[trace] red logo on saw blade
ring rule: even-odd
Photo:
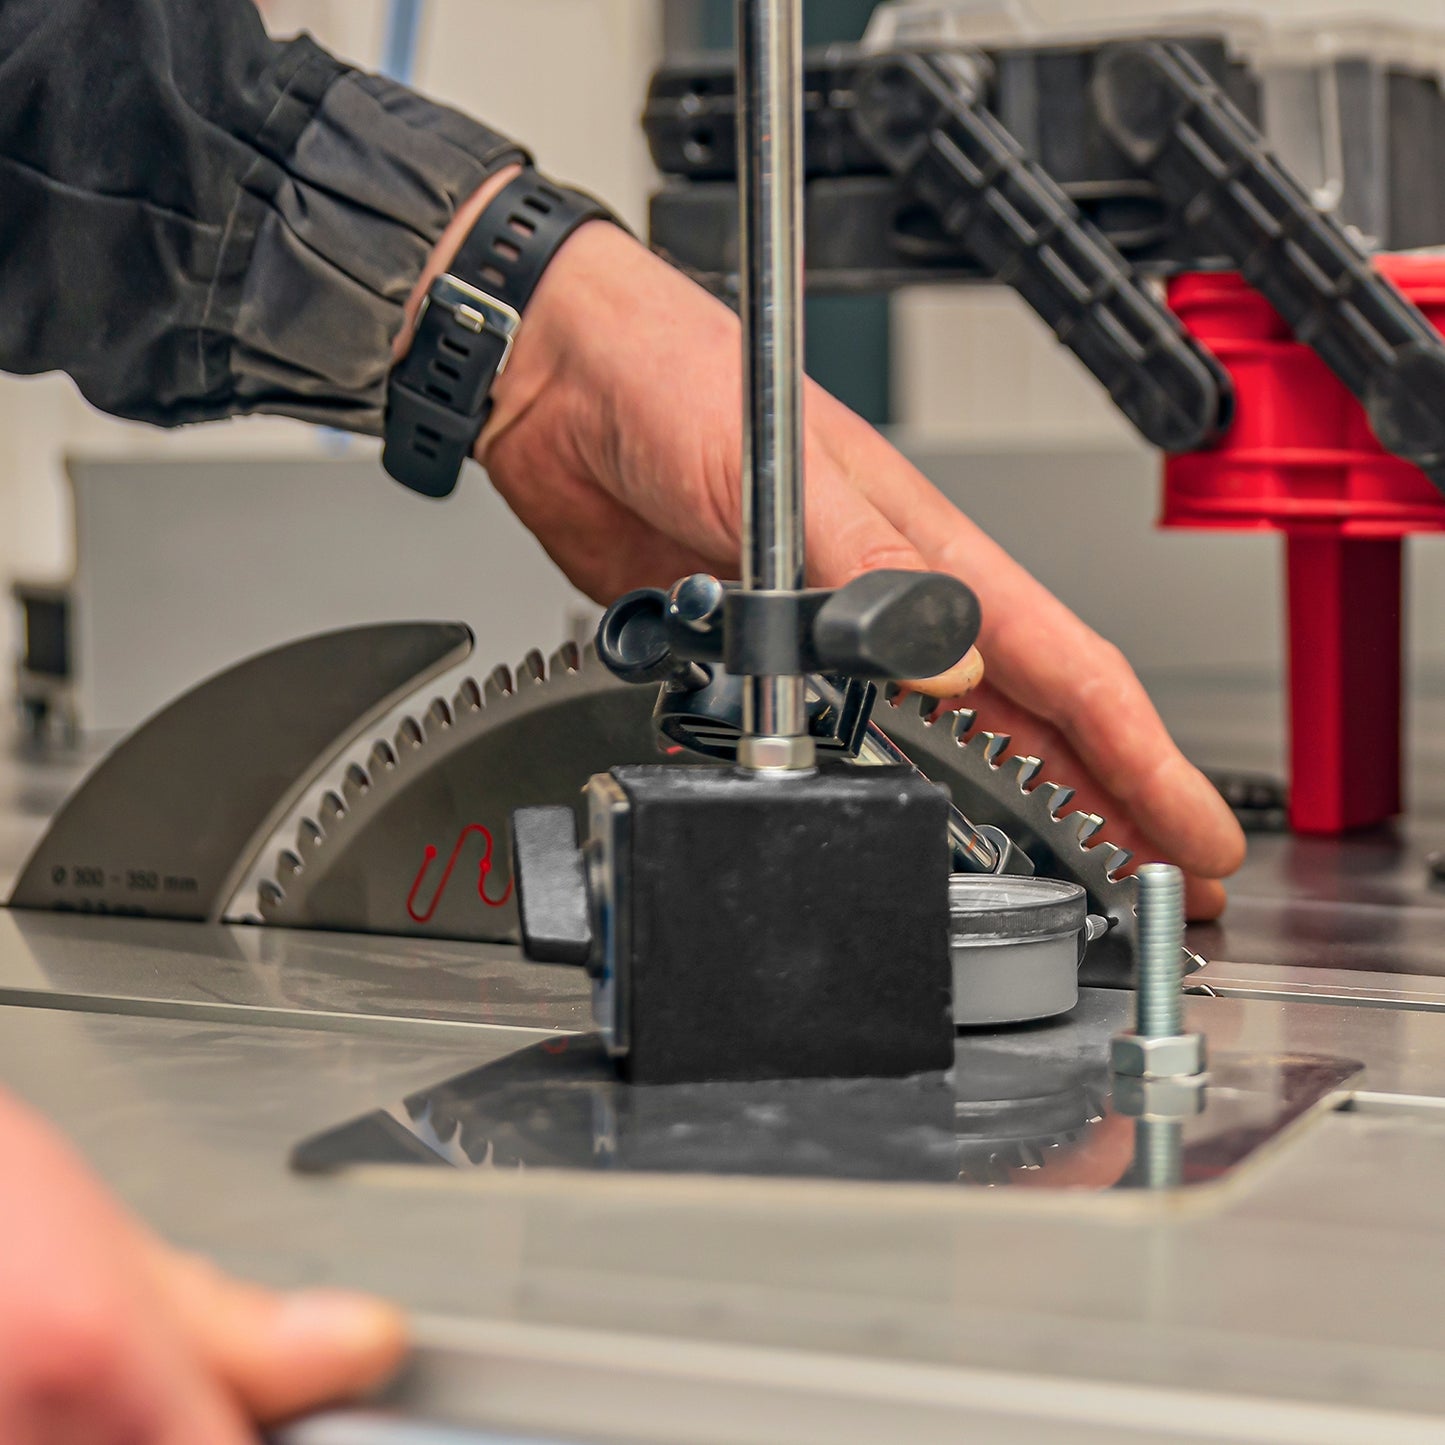
[[[427,874],[438,857],[438,850],[430,844],[425,847],[424,858],[407,898],[407,912],[415,923],[424,924],[431,921],[444,895],[464,847],[472,834],[480,835],[485,841],[484,853],[479,865],[477,892],[482,903],[489,908],[501,908],[510,901],[514,885],[510,878],[502,895],[498,898],[488,897],[487,882],[493,866],[494,842],[492,832],[483,825],[473,824],[462,828],[429,906],[423,911],[418,911],[417,898]]]

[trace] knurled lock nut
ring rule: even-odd
[[[1160,1037],[1143,1037],[1134,1032],[1114,1036],[1111,1046],[1111,1067],[1115,1075],[1145,1079],[1165,1079],[1196,1076],[1204,1072],[1206,1065],[1205,1040],[1199,1033]]]
[[[1206,1088],[1205,1076],[1151,1079],[1123,1075],[1115,1077],[1112,1095],[1112,1105],[1115,1113],[1129,1118],[1167,1121],[1181,1121],[1200,1115],[1205,1108]]]

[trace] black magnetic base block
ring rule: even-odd
[[[629,943],[622,980],[628,1037],[623,1076],[636,1084],[796,1078],[904,1077],[950,1068],[953,1055],[945,796],[934,786],[903,771],[838,765],[805,776],[760,776],[707,767],[630,767],[611,774],[630,803],[630,845],[618,864]]]

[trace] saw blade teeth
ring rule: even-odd
[[[348,803],[354,803],[371,789],[371,778],[365,769],[358,763],[351,763],[347,769],[343,783],[343,796]]]
[[[1132,851],[1111,843],[1102,843],[1099,847],[1111,850],[1106,855],[1104,862],[1107,876],[1113,881],[1118,881],[1120,876],[1133,860],[1134,855]]]
[[[966,744],[977,721],[977,713],[970,709],[960,709],[951,714],[951,729],[953,737],[961,744]]]
[[[1111,925],[1093,957],[1097,979],[1125,978],[1133,956],[1137,926],[1133,875],[1118,876],[1126,865],[1122,853],[1097,830],[1102,826],[1073,813],[1074,789],[1047,780],[1037,758],[1001,756],[999,742],[981,729],[976,732],[972,709],[960,709],[945,725],[923,726],[907,708],[878,716],[878,726],[924,775],[949,788],[956,806],[976,823],[1000,827],[1030,856],[1040,876],[1067,880],[1084,887],[1091,912],[1109,920]]]
[[[1072,824],[1079,847],[1086,848],[1105,825],[1105,820],[1097,814],[1079,813],[1072,818]]]
[[[469,678],[464,681],[456,694],[452,704],[454,715],[459,717],[479,712],[484,706],[482,690],[474,679]]]
[[[280,905],[285,900],[285,893],[279,884],[273,880],[267,878],[259,884],[257,892],[263,905],[274,907]]]
[[[1046,782],[1039,785],[1032,796],[1040,798],[1053,818],[1057,820],[1076,794],[1072,787],[1051,782]]]
[[[1010,735],[989,733],[985,732],[980,735],[984,756],[989,765],[996,770],[1001,768],[1006,757],[1012,740]]]
[[[564,673],[576,673],[582,669],[582,660],[580,650],[575,642],[567,642],[554,652],[548,662],[549,676],[559,676]]]
[[[1029,792],[1031,783],[1036,779],[1042,768],[1042,760],[1028,755],[1019,755],[1008,760],[1006,766],[1011,773],[1019,791],[1025,793]]]
[[[491,672],[486,681],[484,692],[484,700],[488,705],[515,693],[515,681],[512,671],[504,665],[499,665]]]
[[[508,737],[520,718],[565,716],[570,726],[606,728],[598,737],[583,742],[600,750],[616,735],[642,759],[658,747],[650,714],[655,697],[646,689],[626,688],[602,664],[593,643],[563,642],[549,663],[536,651],[522,665],[522,683],[532,679],[537,685],[521,687],[510,668],[477,669],[475,661],[459,661],[443,682],[430,677],[388,709],[384,719],[327,763],[272,827],[253,868],[225,912],[234,921],[256,914],[275,924],[328,916],[328,901],[311,906],[334,868],[346,869],[358,852],[394,853],[396,839],[388,811],[398,798],[416,798],[416,806],[435,806],[425,795],[432,774],[481,742],[489,766],[505,770],[510,761],[493,761],[493,741],[496,734]],[[618,734],[618,692],[639,701],[620,710],[631,733]],[[266,879],[275,886],[265,902],[258,891]],[[496,781],[505,791],[515,781],[503,771]],[[491,934],[505,936],[505,920]]]
[[[443,730],[452,727],[454,720],[452,712],[446,701],[442,698],[436,698],[432,703],[427,715],[427,731]]]
[[[897,706],[902,698],[903,689],[901,684],[894,682],[888,682],[883,690],[883,701],[890,706]]]

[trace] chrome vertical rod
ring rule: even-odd
[[[737,0],[738,108],[742,234],[740,277],[744,346],[743,583],[750,590],[795,591],[804,587],[802,134],[803,116],[801,0]],[[756,769],[804,769],[814,765],[814,750],[807,732],[805,681],[801,676],[764,676],[747,678],[741,764]]]

